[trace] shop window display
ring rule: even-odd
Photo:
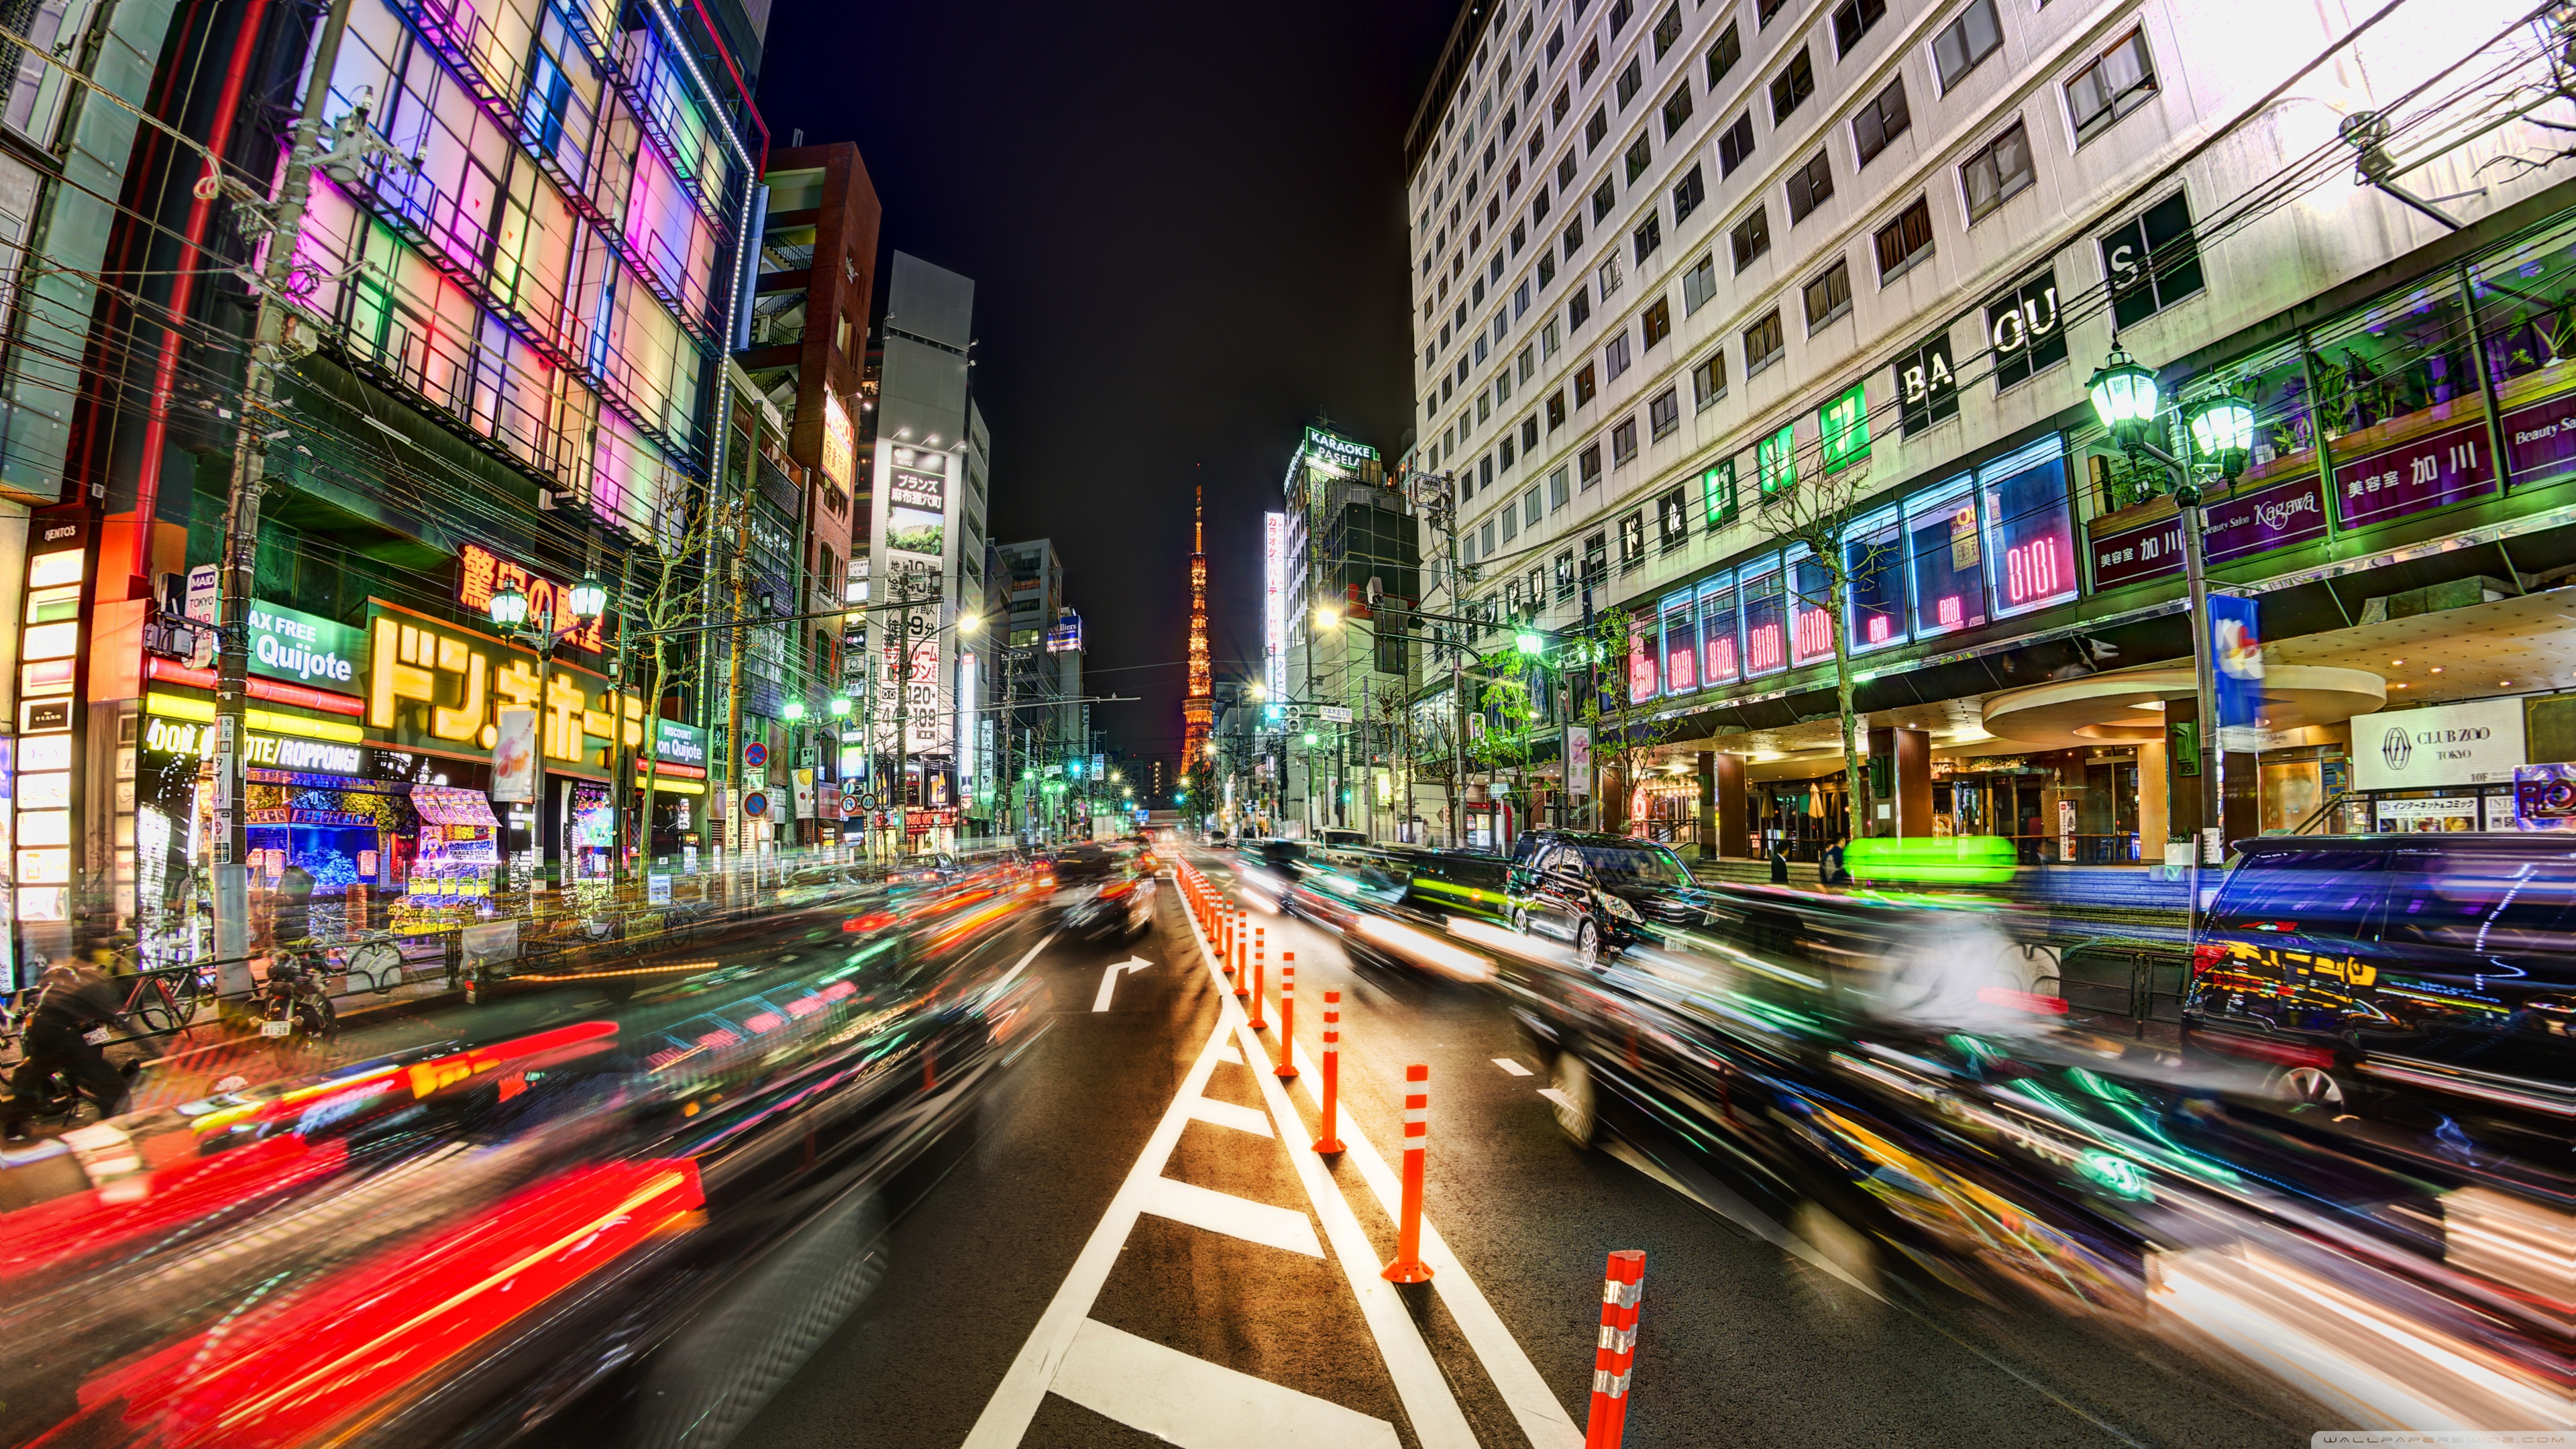
[[[1965,474],[1907,500],[1904,507],[1907,560],[1911,573],[1915,633],[1919,638],[1982,626],[1986,621],[1983,569],[1982,532],[1978,525],[1973,476]]]
[[[2315,406],[2332,459],[2337,520],[2347,527],[2360,526],[2492,493],[2496,476],[2466,297],[2454,277],[2445,274],[2410,292],[2384,297],[2354,316],[2311,335]]]
[[[1747,679],[1780,672],[1788,667],[1788,624],[1785,595],[1778,556],[1770,556],[1743,566],[1738,573],[1744,635],[1744,673]]]
[[[2073,598],[2077,591],[2072,522],[2066,491],[2062,441],[2055,436],[1979,468],[1978,476],[1986,534],[1985,560],[1997,616],[2010,616]]]
[[[1734,575],[1730,572],[1701,583],[1696,592],[1703,652],[1702,679],[1709,686],[1731,683],[1740,678],[1742,658]]]
[[[1834,592],[1829,569],[1803,545],[1793,548],[1787,557],[1792,596],[1790,602],[1790,661],[1801,666],[1834,656],[1833,625]]]
[[[1906,641],[1906,579],[1904,534],[1897,509],[1891,508],[1855,524],[1848,532],[1843,546],[1845,575],[1849,582],[1850,600],[1847,624],[1851,652],[1860,653]]]
[[[2489,373],[2497,389],[2510,483],[2519,486],[2576,471],[2576,230],[2562,229],[2472,266],[2476,313]]]
[[[1665,695],[1676,695],[1697,690],[1702,682],[1700,675],[1699,625],[1692,591],[1686,589],[1664,598],[1661,610]]]

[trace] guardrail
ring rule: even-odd
[[[2141,940],[2098,939],[2073,945],[2060,952],[2058,993],[2068,1004],[2070,1015],[2117,1018],[2134,1038],[2144,1038],[2152,1025],[2179,1028],[2182,1020],[2181,1007],[2188,990],[2192,957],[2187,948]]]

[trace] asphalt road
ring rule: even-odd
[[[1546,1075],[1492,995],[1475,986],[1352,963],[1331,932],[1255,910],[1272,967],[1268,1032],[1252,1033],[1166,883],[1152,930],[1130,946],[1034,939],[1025,969],[1052,988],[1050,1027],[983,1109],[976,1133],[946,1142],[898,1188],[880,1284],[736,1441],[766,1449],[977,1445],[1480,1445],[1576,1449],[1587,1409],[1603,1260],[1615,1248],[1647,1251],[1646,1290],[1626,1442],[1632,1445],[2297,1445],[2335,1422],[2306,1401],[2121,1325],[1966,1296],[1909,1262],[1890,1263],[1845,1229],[1642,1130],[1600,1150],[1576,1149],[1553,1124]],[[1397,1245],[1392,1213],[1404,1069],[1430,1067],[1430,1285],[1397,1289],[1376,1274]],[[1344,1153],[1313,1153],[1323,990],[1342,992]],[[1300,974],[1295,1034],[1306,1066],[1293,1083],[1276,1076],[1276,967],[1292,951]]]

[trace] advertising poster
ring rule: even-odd
[[[534,800],[536,765],[536,713],[531,710],[500,710],[496,716],[497,733],[492,755],[493,781],[492,799],[499,802],[528,803]]]
[[[2258,752],[2263,693],[2264,666],[2258,606],[2254,599],[2225,595],[2211,595],[2208,600],[2208,641],[2215,679],[2220,745],[2224,751]]]
[[[2514,778],[2513,828],[2523,830],[2576,831],[2576,764],[2544,763],[2517,767]]]
[[[811,819],[817,816],[817,798],[814,769],[807,767],[799,767],[792,770],[792,790],[794,802],[794,814],[796,819]]]
[[[2380,713],[2353,720],[2354,788],[2365,791],[2513,783],[2525,761],[2524,706],[2519,699],[2503,698]]]

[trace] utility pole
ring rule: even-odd
[[[247,954],[247,820],[241,772],[247,715],[248,607],[255,580],[260,501],[265,482],[268,426],[288,312],[284,297],[300,240],[324,109],[354,0],[334,0],[322,26],[275,207],[273,232],[264,266],[252,348],[249,353],[225,515],[219,605],[213,849],[218,958],[237,960]],[[225,989],[248,985],[246,966],[239,981],[225,980]]]

